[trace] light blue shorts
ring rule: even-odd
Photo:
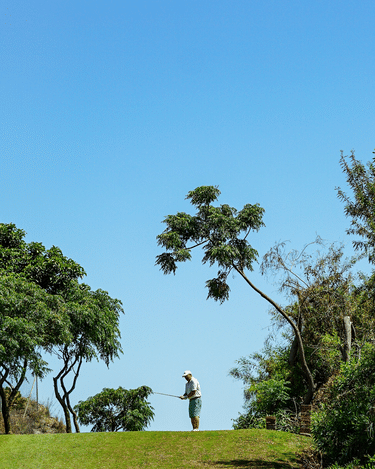
[[[189,416],[190,418],[199,417],[202,405],[202,400],[201,398],[197,398],[195,399],[191,399],[189,402]]]

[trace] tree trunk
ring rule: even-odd
[[[80,428],[79,426],[76,412],[75,412],[70,403],[70,400],[68,395],[67,398],[67,402],[68,408],[70,412],[73,417],[73,421],[76,433],[80,433]]]
[[[288,364],[293,367],[297,364],[299,344],[298,338],[295,334],[291,347],[290,352],[288,359]],[[302,317],[300,311],[298,316],[297,323],[297,327],[301,334],[302,331]],[[299,302],[300,304],[300,296],[298,293]]]
[[[348,363],[350,356],[352,337],[352,327],[350,316],[344,316],[343,321],[344,323],[345,341],[343,348],[343,360]]]
[[[255,291],[273,306],[287,321],[293,329],[298,342],[300,352],[301,360],[301,365],[304,372],[306,376],[308,383],[308,390],[304,400],[303,404],[310,404],[314,394],[316,387],[313,378],[306,361],[303,344],[302,337],[299,330],[297,326],[291,318],[270,298],[264,293],[256,287],[252,283],[246,276],[243,271],[235,266],[233,266],[237,272],[241,275],[251,288]]]
[[[70,403],[70,396],[71,392],[75,389],[77,379],[79,375],[80,370],[83,360],[83,359],[80,355],[80,358],[75,360],[73,363],[61,377],[60,380],[61,386],[63,390],[64,394],[63,398],[66,403],[68,408],[70,412],[73,417],[73,421],[76,433],[80,433],[80,430],[76,413],[72,407]],[[68,392],[65,386],[64,379],[71,370],[74,374],[73,382],[71,387]],[[77,371],[74,371],[74,366],[76,363],[78,359],[78,364]]]
[[[64,361],[64,367],[60,371],[57,376],[53,378],[56,398],[57,398],[63,409],[64,414],[66,422],[66,433],[72,433],[72,429],[71,420],[70,416],[72,415],[75,429],[77,433],[80,433],[80,430],[76,413],[72,407],[70,403],[69,397],[72,391],[75,389],[76,383],[83,360],[82,356],[76,356],[73,362],[69,365],[69,354],[66,354]],[[64,379],[72,370],[74,374],[73,382],[71,388],[67,391],[64,381]],[[63,395],[61,396],[58,386],[59,379]],[[77,371],[74,371],[74,367],[77,363],[78,361]]]
[[[55,377],[53,377],[53,379],[55,395],[57,399],[61,406],[62,406],[65,419],[66,431],[66,433],[72,433],[72,429],[70,415],[69,410],[66,404],[60,394],[58,388],[58,380],[62,373],[62,371],[60,371],[60,373]]]
[[[295,336],[293,341],[291,347],[288,359],[288,364],[293,367],[296,365],[298,352],[299,344],[297,336]]]
[[[3,417],[5,433],[7,434],[11,433],[10,410],[20,388],[25,379],[28,361],[25,359],[20,377],[15,387],[11,387],[10,391],[7,397],[3,385],[7,382],[7,378],[9,375],[9,368],[2,377],[0,384],[1,409]]]
[[[2,385],[0,385],[0,392],[1,402],[2,410],[1,408],[3,418],[5,433],[6,434],[10,434],[11,430],[10,421],[10,411],[8,403],[4,389]]]

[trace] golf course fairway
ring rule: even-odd
[[[154,432],[150,431],[138,432],[23,435],[0,435],[0,469],[100,469],[145,468],[171,469],[188,468],[273,468],[281,469],[298,468],[298,458],[295,454],[311,445],[311,438],[277,431],[263,430],[230,430],[224,431],[181,432]]]

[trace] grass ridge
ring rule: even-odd
[[[279,469],[298,468],[298,458],[297,453],[310,446],[312,440],[302,436],[277,431],[263,430],[230,430],[226,431],[182,432],[136,432],[24,435],[0,435],[0,468],[9,469],[97,469],[148,468],[152,469],[213,468],[275,468]]]

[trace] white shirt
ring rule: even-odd
[[[192,377],[190,381],[186,383],[185,388],[185,394],[188,395],[191,391],[195,391],[195,394],[190,398],[188,399],[194,398],[201,397],[201,394],[200,385],[197,379],[193,377]]]

